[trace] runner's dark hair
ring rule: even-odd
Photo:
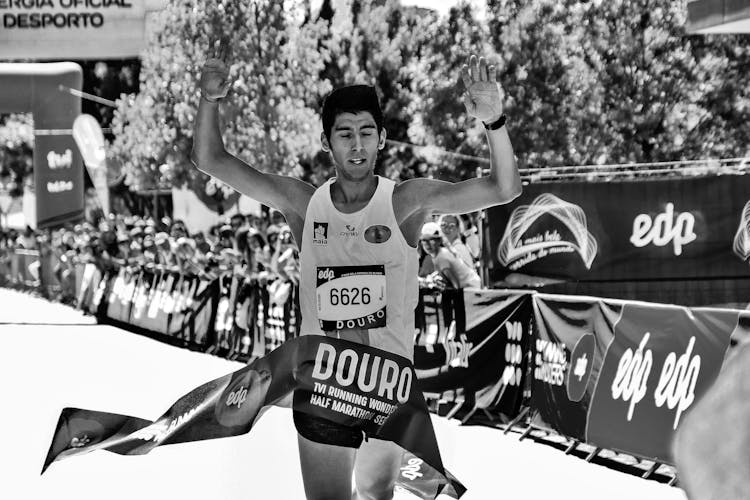
[[[355,113],[365,111],[370,112],[375,121],[378,133],[380,133],[383,126],[383,116],[376,90],[373,86],[360,84],[341,87],[334,90],[326,97],[323,104],[322,115],[323,129],[326,136],[329,139],[336,116],[342,113]]]

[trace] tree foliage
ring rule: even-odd
[[[33,120],[31,114],[8,114],[0,117],[0,191],[7,191],[13,196],[20,196],[23,192],[24,184],[30,180],[33,172],[33,158],[32,154],[34,145],[33,126]]]
[[[504,85],[509,94],[508,107],[512,120],[514,145],[522,167],[607,163],[652,162],[699,158],[709,156],[743,156],[749,152],[746,145],[749,89],[747,72],[740,69],[748,62],[748,38],[735,36],[688,36],[685,31],[685,0],[572,0],[560,1],[487,0],[493,44],[505,63]]]
[[[316,77],[322,68],[322,58],[315,45],[319,35],[317,23],[302,24],[300,5],[267,0],[236,2],[227,0],[206,2],[173,2],[158,15],[149,42],[149,49],[143,54],[140,93],[121,97],[113,123],[116,139],[111,147],[127,169],[129,185],[139,189],[188,184],[192,189],[205,191],[207,178],[191,165],[189,158],[192,145],[192,129],[199,98],[197,84],[210,40],[229,35],[233,63],[230,76],[234,81],[229,99],[221,108],[221,118],[224,125],[223,135],[226,147],[255,167],[270,172],[291,173],[297,166],[299,157],[314,155],[318,141],[315,124],[319,121],[315,106],[319,97],[328,87]]]
[[[400,0],[323,0],[321,8],[313,10],[309,0],[189,1],[172,2],[153,19],[148,48],[141,58],[140,87],[105,85],[138,72],[97,71],[92,91],[109,99],[118,88],[123,91],[112,119],[111,155],[127,172],[127,183],[135,190],[185,185],[220,202],[227,197],[189,162],[193,122],[198,103],[197,82],[210,39],[228,34],[233,51],[232,90],[221,110],[226,148],[263,171],[292,174],[318,185],[333,173],[329,157],[320,150],[320,109],[323,97],[335,86],[366,82],[379,87],[389,141],[380,158],[380,172],[392,178],[435,176],[453,181],[470,177],[489,155],[482,127],[468,118],[460,99],[459,68],[473,52],[499,65],[511,138],[521,167],[553,167],[562,165],[643,162],[747,155],[750,132],[750,36],[688,36],[685,31],[685,0],[487,0],[486,18],[479,18],[470,4],[460,2],[441,18],[433,11],[400,5]],[[2,141],[3,181],[30,173],[30,141]],[[0,138],[13,133],[7,131],[23,117],[0,123]]]

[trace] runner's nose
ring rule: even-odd
[[[359,134],[355,134],[354,139],[354,141],[352,145],[352,150],[355,151],[359,151],[363,149],[364,149],[363,146],[362,142],[361,137]]]

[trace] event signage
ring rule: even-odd
[[[100,125],[92,115],[82,114],[74,119],[72,134],[80,152],[91,179],[97,192],[103,213],[110,214],[109,195],[107,176],[107,167],[104,135]]]
[[[145,47],[146,16],[148,12],[162,9],[166,4],[166,0],[0,0],[0,14],[2,21],[0,32],[0,59],[29,59],[44,60],[69,58],[73,56],[77,59],[103,59],[136,57]]]
[[[593,298],[535,294],[534,321],[535,329],[531,346],[531,407],[534,411],[534,425],[553,430],[580,441],[585,441],[586,425],[589,408],[603,360],[603,346],[607,345],[612,335],[612,329],[622,309],[618,303],[606,302]]]
[[[615,327],[614,334],[608,346],[591,405],[588,419],[587,442],[601,447],[629,452],[666,462],[672,462],[670,447],[671,439],[685,414],[703,393],[708,389],[719,374],[732,335],[738,323],[739,311],[715,309],[687,308],[640,303],[626,303]]]
[[[750,334],[750,313],[737,309],[693,308],[601,298],[493,290],[468,290],[447,301],[466,307],[465,317],[432,302],[421,314],[432,317],[437,311],[440,328],[432,332],[433,321],[417,322],[426,327],[416,338],[413,373],[381,358],[376,368],[373,354],[327,346],[318,349],[309,365],[311,385],[299,394],[296,403],[320,414],[364,418],[374,425],[388,421],[391,408],[404,402],[407,393],[417,387],[426,397],[456,403],[454,410],[467,409],[466,421],[480,409],[512,419],[525,404],[531,406],[532,424],[593,445],[671,464],[670,441],[721,371],[733,345],[743,343]],[[118,326],[150,336],[154,328],[171,330],[170,338],[185,340],[186,346],[220,354],[236,354],[242,336],[252,343],[241,348],[249,358],[262,359],[272,344],[287,345],[296,337],[293,318],[283,319],[292,335],[268,339],[269,325],[259,328],[266,308],[261,288],[235,288],[236,278],[228,274],[209,283],[162,269],[143,269],[132,275],[124,268],[117,277],[98,279],[95,272],[82,272],[79,304],[105,322],[114,321],[106,315],[118,316]],[[424,480],[443,482],[442,476],[426,465],[424,458],[412,454],[401,466],[402,478],[424,487]],[[227,393],[228,406],[239,405],[254,397],[250,387],[268,380],[261,374]],[[89,435],[70,438],[73,448],[93,439]],[[193,413],[183,413],[174,426],[193,419]],[[129,421],[128,433],[137,430],[137,421]],[[167,340],[162,330],[154,338]],[[329,364],[346,366],[339,372]],[[85,412],[77,416],[92,423]]]
[[[78,149],[72,136],[68,134],[58,135],[46,135],[36,133],[33,158],[37,203],[37,226],[42,227],[53,225],[57,226],[69,221],[77,221],[83,217],[83,201],[84,185],[82,162]]]
[[[415,345],[414,363],[421,390],[432,398],[447,401],[470,401],[480,408],[512,418],[520,411],[528,359],[526,355],[531,338],[530,321],[532,304],[531,294],[527,293],[482,290],[484,291],[463,290],[467,318],[465,331],[456,331],[454,321],[447,327],[449,331],[436,337],[437,343],[422,342]]]
[[[489,251],[484,257],[493,282],[511,281],[526,276],[579,281],[668,280],[672,279],[689,280],[745,278],[749,275],[746,260],[750,252],[748,224],[750,177],[729,175],[704,178],[677,178],[664,180],[597,183],[564,182],[525,185],[523,194],[511,204],[489,209]]]
[[[430,417],[424,400],[415,383],[414,368],[407,359],[369,346],[318,335],[308,335],[289,340],[279,348],[236,371],[206,383],[181,397],[156,421],[109,413],[64,407],[58,422],[43,469],[57,460],[101,449],[124,455],[144,454],[159,446],[241,435],[251,430],[262,407],[267,405],[292,406],[296,410],[364,431],[370,436],[394,442],[406,450],[396,484],[422,499],[434,499],[441,495],[459,499],[466,490],[457,479],[444,469]]]
[[[191,276],[145,268],[137,269],[123,267],[114,275],[105,277],[97,287],[100,297],[92,296],[101,306],[93,305],[100,322],[113,324],[180,339],[193,346],[204,346],[210,343],[214,334],[213,323],[218,295],[219,280],[207,281]]]
[[[740,310],[696,308],[594,298],[539,294],[534,296],[536,332],[532,349],[533,371],[531,406],[535,413],[534,424],[593,445],[671,464],[670,441],[684,417],[719,374],[732,338],[747,335],[747,321]]]

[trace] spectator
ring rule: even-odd
[[[194,234],[192,238],[195,243],[196,250],[205,255],[210,251],[211,247],[210,243],[207,240],[203,232],[198,231]]]
[[[273,225],[269,225],[266,229],[265,233],[268,244],[268,246],[271,251],[275,250],[279,234],[279,227]]]
[[[26,228],[23,234],[19,235],[16,242],[18,247],[24,249],[34,249],[37,247],[37,243],[34,231],[30,226],[26,226]]]
[[[245,217],[241,214],[238,213],[231,216],[229,224],[235,233],[237,233],[239,229],[246,225]]]
[[[175,240],[181,237],[187,237],[188,235],[187,229],[183,221],[178,219],[173,222],[170,228],[170,236]]]
[[[235,233],[231,226],[227,225],[224,225],[219,228],[218,235],[218,240],[214,247],[213,252],[217,254],[223,249],[228,248],[235,249]]]
[[[283,279],[290,281],[296,284],[299,278],[299,274],[298,251],[289,226],[285,224],[280,227],[279,235],[274,253],[271,259],[271,270]]]
[[[156,253],[156,263],[164,266],[171,267],[175,265],[174,253],[172,247],[172,243],[169,236],[166,232],[159,232],[154,235],[154,242]]]
[[[247,240],[248,250],[252,255],[252,260],[248,260],[249,263],[252,262],[253,270],[257,272],[270,268],[271,257],[270,250],[262,234],[258,231],[252,228],[247,232]]]
[[[440,230],[445,238],[447,248],[465,263],[469,267],[474,268],[474,259],[470,250],[462,240],[463,227],[459,218],[455,215],[442,215],[439,219]]]
[[[421,245],[426,253],[431,257],[435,272],[439,274],[449,286],[456,289],[471,287],[477,288],[481,286],[480,278],[474,269],[467,265],[459,258],[452,253],[444,246],[443,237],[440,231],[440,227],[437,223],[429,222],[423,225],[420,239]]]
[[[473,258],[474,258],[475,262],[480,259],[481,251],[478,227],[472,214],[464,214],[460,217],[463,222],[464,228],[462,235],[464,242],[469,249]]]

